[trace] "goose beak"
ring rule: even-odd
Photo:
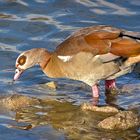
[[[23,72],[23,70],[16,69],[15,72],[14,78],[13,79],[14,81],[18,80],[21,75]]]

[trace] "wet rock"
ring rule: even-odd
[[[9,125],[8,128],[14,128],[24,130],[29,130],[33,128],[34,128],[32,124],[27,124],[21,125],[17,124],[19,125]]]
[[[57,84],[56,82],[52,81],[44,84],[42,84],[42,87],[46,87],[46,86],[52,89],[56,89],[58,85]]]
[[[101,128],[111,130],[124,130],[135,127],[140,125],[140,119],[138,115],[131,111],[120,111],[120,112],[113,116],[107,118],[102,121],[98,124],[98,127]]]
[[[47,85],[47,86],[51,88],[56,89],[57,87],[57,83],[53,81],[45,84]]]
[[[98,112],[111,113],[117,113],[120,111],[118,109],[112,106],[93,106],[92,104],[84,103],[82,106],[82,110],[88,110]]]
[[[11,15],[0,13],[0,19],[3,18],[4,19],[8,18],[8,19],[13,17],[11,16],[13,15]]]
[[[38,99],[25,96],[21,95],[15,94],[13,95],[7,96],[0,98],[0,104],[1,106],[10,110],[15,110],[19,109],[23,107],[29,106],[34,104],[38,104],[39,102],[39,100]]]

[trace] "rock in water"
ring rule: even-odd
[[[81,110],[86,110],[98,112],[109,113],[118,113],[119,111],[116,107],[110,106],[93,106],[92,104],[84,103],[81,108],[83,109]]]
[[[57,89],[58,86],[56,82],[53,81],[43,84],[40,85],[45,88],[47,87],[48,89],[48,87],[52,89]]]
[[[39,104],[39,100],[35,98],[31,97],[29,97],[22,95],[17,94],[13,94],[13,95],[6,96],[2,98],[0,98],[0,106],[4,107],[11,110],[15,110],[20,109],[20,108],[29,106],[35,104]]]
[[[102,121],[98,124],[98,127],[101,128],[111,130],[124,130],[135,127],[140,125],[140,119],[138,115],[131,111],[120,111],[120,112],[113,116],[107,118]]]
[[[46,83],[47,86],[51,88],[56,89],[57,87],[57,83],[53,81],[51,82]]]

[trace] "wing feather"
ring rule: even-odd
[[[133,32],[123,30],[109,26],[94,26],[85,28],[79,30],[73,34],[63,42],[57,47],[55,52],[57,55],[66,56],[71,56],[76,54],[80,52],[89,52],[95,55],[99,55],[111,53],[111,54],[122,57],[130,57],[135,56],[140,54],[140,34]]]

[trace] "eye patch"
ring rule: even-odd
[[[19,57],[18,61],[19,65],[24,65],[26,61],[26,56],[23,55]]]

